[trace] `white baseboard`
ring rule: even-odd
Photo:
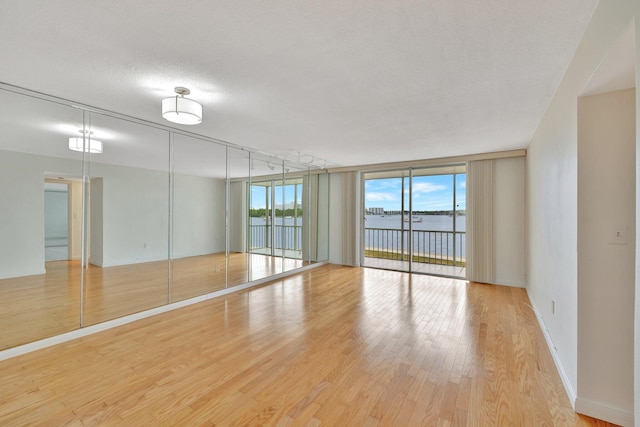
[[[560,376],[567,395],[574,411],[576,410],[576,400],[577,396],[570,381],[558,354],[552,339],[536,306],[529,294],[527,288],[527,294],[531,303],[531,306],[538,321],[538,323],[543,333],[548,348],[549,348],[552,358]]]
[[[0,361],[4,360],[75,339],[130,323],[145,318],[201,302],[232,293],[261,285],[296,274],[327,264],[327,262],[318,262],[303,267],[274,275],[268,277],[199,296],[158,307],[126,316],[101,323],[85,327],[61,334],[4,350],[0,351]]]
[[[634,417],[632,413],[626,412],[619,409],[608,406],[601,403],[578,397],[575,404],[575,411],[581,414],[589,416],[598,419],[606,421],[626,427],[630,427],[634,425]]]

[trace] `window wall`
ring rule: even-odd
[[[75,107],[63,100],[2,86],[0,90],[0,244],[0,329],[0,350],[175,302],[236,286],[329,259],[325,249],[328,239],[328,210],[327,175],[298,164],[159,125],[151,125],[124,116]],[[272,182],[269,220],[281,225],[273,251],[260,253],[251,250],[251,189],[259,182]],[[285,244],[290,236],[283,230],[292,219],[297,226],[294,241],[308,245],[290,252]],[[66,241],[66,248],[49,261],[44,257],[55,233],[56,241]],[[65,187],[65,201],[53,204],[45,191]],[[75,151],[70,150],[70,137],[78,137]],[[313,215],[304,213],[307,205],[317,210]]]
[[[364,220],[363,230],[364,242],[363,265],[370,267],[456,277],[464,277],[466,262],[466,176],[464,165],[447,166],[364,173]]]

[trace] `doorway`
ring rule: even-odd
[[[391,171],[370,172],[363,175],[364,184],[363,265],[368,267],[460,278],[466,276],[466,171],[465,164],[426,168],[413,168]]]

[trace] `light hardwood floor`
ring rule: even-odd
[[[609,425],[573,413],[524,290],[380,270],[326,265],[258,288],[242,291],[1,362],[0,367],[0,425],[155,425],[182,426],[193,425],[420,426],[479,425],[494,426]]]
[[[3,332],[0,336],[0,350],[67,332],[83,326],[91,325],[192,297],[220,290],[226,288],[225,253],[176,259],[172,261],[170,273],[168,260],[102,268],[90,265],[86,272],[81,303],[81,267],[79,261],[59,261],[46,263],[46,274],[0,280],[0,328]],[[297,259],[285,259],[257,254],[231,253],[229,260],[228,284],[232,286],[263,278],[309,264]]]

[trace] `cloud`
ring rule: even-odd
[[[374,192],[366,192],[365,199],[367,201],[375,202],[386,201],[395,201],[396,197],[392,194],[388,193]]]
[[[459,188],[465,188],[466,190],[466,182],[462,182],[459,184]]]
[[[413,193],[430,193],[438,191],[446,190],[448,187],[444,185],[435,184],[427,182],[423,183],[416,183],[412,185],[412,189]]]

